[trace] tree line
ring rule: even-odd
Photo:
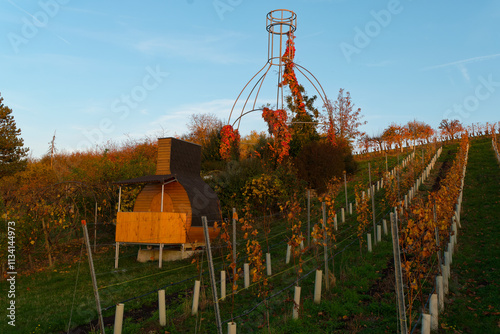
[[[359,153],[378,152],[387,152],[393,150],[398,150],[402,151],[404,146],[412,148],[416,145],[430,144],[435,141],[452,141],[458,139],[465,132],[472,136],[481,135],[489,135],[500,131],[500,122],[494,123],[485,122],[485,124],[475,123],[465,126],[458,120],[443,119],[440,123],[437,129],[433,129],[430,125],[415,119],[403,125],[392,123],[379,134],[375,135],[364,134],[360,139],[359,144]]]

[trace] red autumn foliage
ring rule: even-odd
[[[240,135],[237,129],[235,129],[230,125],[225,125],[221,130],[221,141],[220,154],[222,159],[227,160],[232,160],[235,150],[237,153],[238,149],[240,140]]]
[[[283,80],[280,85],[288,85],[294,100],[295,105],[297,106],[300,113],[304,113],[306,112],[304,100],[301,92],[300,91],[298,82],[295,74],[294,67],[295,46],[294,42],[294,38],[293,34],[289,34],[288,39],[286,43],[286,48],[281,60],[285,63],[285,69],[283,75]]]
[[[287,115],[286,111],[282,109],[274,110],[268,108],[264,108],[262,116],[267,123],[269,127],[269,131],[274,138],[273,145],[269,144],[270,149],[273,153],[278,163],[282,162],[285,157],[288,156],[290,145],[291,137],[292,137],[288,127],[286,123],[287,119]]]

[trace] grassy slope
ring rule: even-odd
[[[312,290],[314,274],[302,282],[304,310],[298,322],[289,321],[291,310],[290,301],[283,303],[283,300],[294,298],[289,290],[279,297],[272,307],[272,330],[279,333],[304,332],[347,332],[360,331],[370,333],[391,332],[395,331],[395,312],[393,288],[390,282],[384,282],[385,286],[379,283],[380,278],[392,277],[392,273],[387,273],[388,259],[392,258],[389,237],[372,253],[360,257],[357,243],[336,258],[337,286],[324,295],[324,301],[320,306],[312,303]],[[57,272],[49,271],[38,273],[29,277],[20,277],[19,286],[19,323],[18,332],[52,333],[54,329],[64,329],[69,316],[75,283],[77,265],[73,264],[71,268],[66,265],[57,267]],[[159,275],[155,262],[142,265],[135,262],[136,247],[124,248],[119,267],[128,270],[104,275],[113,266],[113,247],[95,257],[96,271],[103,274],[98,276],[99,287],[153,274],[151,280],[134,281],[129,284],[101,291],[101,299],[104,307],[111,305],[117,301],[155,289],[170,282],[179,280],[195,273],[195,266],[171,274]],[[76,325],[84,323],[95,317],[93,297],[88,270],[88,263],[82,261],[73,321]],[[187,291],[168,308],[168,322],[167,331],[176,332],[193,328],[195,319],[189,315],[191,299]],[[159,329],[157,323],[158,312],[149,310],[132,321],[126,320],[126,332],[133,333]],[[240,320],[239,328],[254,331],[263,321],[262,307],[250,316]],[[255,298],[249,293],[244,293],[238,297],[234,314],[238,314],[255,304]],[[154,310],[157,296],[153,294],[135,303],[127,303],[125,317],[130,316],[132,308],[140,308],[143,301]],[[201,326],[201,331],[211,329],[214,325],[205,323],[213,318],[211,307],[207,306],[200,317],[206,319]],[[293,279],[293,270],[285,275],[279,275],[276,283],[278,288]],[[283,246],[273,250],[273,266],[283,261]],[[363,162],[356,179],[367,179],[367,163]],[[372,169],[375,165],[381,169],[385,168],[385,158],[372,159]],[[188,289],[193,285],[191,281],[175,289],[167,289],[167,293]],[[188,260],[164,266],[164,270],[169,268],[189,265]],[[395,164],[397,158],[389,156],[389,169]],[[315,260],[303,268],[307,272],[313,268]],[[223,309],[224,318],[228,318],[228,304]],[[114,310],[105,311],[105,316],[113,317]],[[283,265],[273,268],[274,273],[283,270]],[[353,182],[348,189],[351,201]],[[339,205],[344,197],[343,189],[339,198]],[[210,291],[206,291],[206,295],[210,299]],[[339,235],[339,241],[345,237]],[[313,218],[313,224],[318,220]],[[316,212],[318,217],[318,204]]]
[[[19,333],[49,333],[58,332],[66,328],[73,302],[73,294],[76,293],[72,319],[73,326],[87,323],[96,316],[88,264],[85,249],[79,267],[80,246],[76,241],[73,246],[68,245],[67,255],[77,262],[56,263],[54,268],[37,272],[27,276],[21,271],[17,278],[17,328],[7,327],[5,322],[0,322],[0,332]],[[190,260],[177,262],[164,265],[164,271],[178,267],[189,267],[179,271],[159,275],[156,261],[141,265],[134,260],[138,246],[121,247],[120,270],[112,271],[114,254],[113,247],[102,247],[98,254],[94,254],[94,259],[99,287],[152,275],[151,279],[142,279],[108,289],[101,290],[101,304],[103,308],[125,299],[130,298],[193,275],[196,271],[195,265],[190,266]],[[183,318],[191,303],[188,290],[192,285],[192,280],[166,292],[184,291],[175,303],[179,306],[168,310],[174,320],[171,328],[179,326],[179,318],[188,324],[191,320]],[[127,302],[125,316],[132,309],[141,307],[141,303],[152,304],[156,303],[156,296],[153,294],[136,302]],[[364,160],[360,165],[360,171],[354,179],[367,181],[367,164]],[[385,168],[385,157],[372,158],[372,167],[378,165],[380,169]],[[282,262],[285,253],[278,248],[272,251],[274,260]],[[243,298],[244,302],[235,309],[240,311],[246,310],[253,301]],[[320,208],[316,202],[313,211],[312,224],[316,223]],[[389,155],[389,169],[397,163],[397,157]],[[353,200],[353,181],[349,185],[349,201]],[[272,234],[278,234],[285,226],[274,226]],[[157,312],[151,314],[150,322],[157,323]],[[112,319],[114,313],[113,309],[103,313]],[[0,281],[3,292],[7,286],[5,281]],[[311,275],[308,280],[311,286],[315,275]],[[338,199],[344,199],[343,187]],[[131,332],[135,332],[132,327],[143,327],[131,325]],[[401,154],[402,160],[406,154]],[[362,277],[364,283],[367,277]],[[367,289],[367,282],[363,287]],[[272,243],[283,239],[279,238]],[[312,269],[308,265],[306,269]]]
[[[462,228],[459,232],[458,239],[458,250],[453,260],[449,299],[441,319],[442,332],[469,333],[500,333],[500,244],[498,240],[500,233],[500,168],[495,158],[490,138],[472,141],[469,153],[469,160],[465,182],[462,210]]]

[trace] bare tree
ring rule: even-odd
[[[328,139],[335,145],[348,145],[352,147],[353,142],[358,138],[365,134],[359,130],[359,126],[366,124],[366,121],[361,121],[362,117],[360,108],[355,109],[349,92],[344,93],[344,89],[340,89],[337,99],[333,103],[328,99],[325,106],[326,113],[323,117],[325,125],[323,126],[323,130],[327,133]]]
[[[449,140],[454,140],[456,135],[457,135],[463,131],[463,127],[459,121],[457,120],[453,120],[443,119],[440,123],[439,128],[444,136],[448,137]]]
[[[210,113],[206,113],[202,114],[192,114],[189,119],[187,126],[189,132],[184,138],[194,143],[204,146],[208,143],[211,133],[215,131],[219,131],[223,127],[222,122],[216,115]]]

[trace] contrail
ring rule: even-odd
[[[457,61],[428,67],[421,69],[424,70],[428,70],[446,67],[456,65],[462,65],[468,63],[477,62],[485,60],[487,60],[495,58],[500,57],[500,54],[494,54],[492,55],[488,55],[476,57],[471,58]]]

